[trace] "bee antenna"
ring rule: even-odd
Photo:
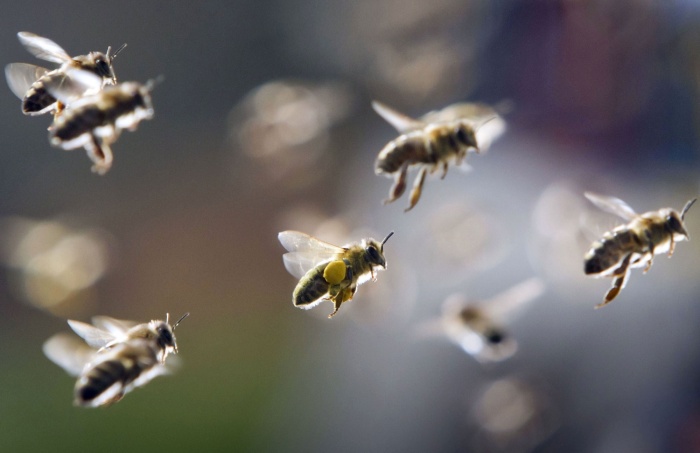
[[[688,201],[684,207],[681,214],[681,220],[684,220],[685,215],[690,208],[697,200],[697,198],[695,198],[693,199]]]
[[[191,313],[187,312],[173,325],[173,330],[175,330],[175,329],[180,323],[182,321],[190,315],[190,314]]]
[[[384,245],[387,241],[394,233],[394,231],[391,231],[384,239],[381,243],[381,251],[383,251],[383,247]]]
[[[126,46],[127,48],[127,43],[125,43],[119,47],[110,57],[110,53],[111,47],[112,46],[108,47],[107,54],[106,54],[111,63]]]

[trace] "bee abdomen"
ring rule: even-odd
[[[405,164],[409,165],[422,162],[428,163],[429,159],[429,155],[425,147],[425,142],[414,137],[407,138],[399,138],[389,143],[380,153],[375,164],[375,168],[376,172],[393,173],[399,170]]]
[[[90,132],[95,128],[107,123],[107,119],[102,111],[95,106],[91,106],[74,111],[66,111],[58,120],[51,132],[52,136],[64,141],[68,141],[76,138],[85,133]]]
[[[28,114],[42,111],[56,102],[56,99],[47,92],[44,88],[43,83],[37,82],[34,87],[30,88],[22,102],[22,109],[23,113]]]
[[[114,384],[123,380],[128,373],[123,364],[117,360],[110,360],[99,364],[87,372],[78,382],[76,386],[76,399],[83,403],[88,403],[93,400]]]
[[[614,233],[607,233],[601,241],[596,241],[586,255],[584,261],[584,271],[586,275],[598,274],[612,268],[616,265],[628,254],[635,250],[638,250],[640,246],[637,236],[630,231],[627,230]]]
[[[307,305],[314,302],[327,293],[329,289],[329,284],[322,275],[326,264],[318,266],[306,274],[298,284],[293,293],[293,304],[296,306],[303,305]]]

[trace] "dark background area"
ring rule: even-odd
[[[26,30],[52,39],[73,55],[129,44],[114,63],[119,81],[165,78],[152,92],[156,116],[114,143],[114,167],[103,178],[92,173],[84,152],[53,149],[47,139],[48,117],[25,117],[9,88],[0,89],[0,424],[0,451],[327,451],[700,452],[700,304],[700,209],[691,210],[685,220],[693,241],[679,244],[672,260],[659,255],[647,276],[634,269],[628,286],[610,306],[594,311],[610,283],[584,277],[581,258],[595,235],[582,231],[580,218],[594,218],[597,235],[621,222],[596,213],[581,195],[587,190],[621,197],[640,213],[669,206],[678,209],[698,194],[699,6],[692,1],[330,1],[134,2],[5,2],[0,17],[0,61],[42,64],[22,47],[15,34]],[[89,410],[71,406],[74,380],[43,356],[40,346],[50,335],[68,329],[64,319],[86,320],[99,314],[140,321],[163,318],[192,314],[177,330],[181,364],[173,376],[159,378],[109,408]],[[511,102],[507,132],[485,155],[469,155],[472,171],[428,180],[418,207],[405,215],[406,197],[383,207],[391,182],[372,173],[375,155],[398,134],[369,107],[374,98],[416,117],[459,101]],[[289,300],[296,281],[283,269],[278,231],[298,229],[337,244],[396,231],[385,249],[388,266],[330,321],[328,303],[307,312],[294,308]],[[507,323],[519,343],[519,353],[505,362],[484,366],[446,341],[420,339],[419,326],[439,316],[441,303],[452,293],[486,300],[535,275],[543,280],[548,290]]]

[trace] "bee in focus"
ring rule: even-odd
[[[452,160],[457,167],[464,163],[467,153],[471,150],[478,153],[486,149],[491,142],[505,130],[505,123],[495,111],[485,106],[481,109],[467,109],[471,104],[462,104],[447,107],[441,111],[429,113],[421,119],[413,119],[375,100],[372,104],[375,111],[399,131],[401,135],[387,144],[380,152],[375,163],[375,173],[394,177],[394,183],[390,191],[390,198],[383,200],[385,204],[394,201],[405,192],[408,169],[412,167],[418,167],[419,171],[414,182],[407,211],[413,208],[419,200],[427,174],[442,168],[441,179],[445,177]],[[477,140],[477,131],[482,126],[494,121],[494,127],[484,131],[483,140]],[[472,116],[460,117],[461,112]]]
[[[70,57],[63,48],[49,39],[27,32],[18,32],[18,38],[27,50],[38,58],[59,64],[59,68],[51,70],[27,63],[13,63],[6,66],[5,71],[7,81],[10,88],[15,95],[22,100],[22,110],[25,115],[39,115],[51,111],[55,111],[57,116],[65,106],[60,102],[46,89],[47,85],[68,85],[72,83],[67,73],[67,69],[80,69],[91,73],[100,78],[101,82],[99,89],[107,85],[115,85],[117,81],[112,64],[117,55],[127,46],[123,45],[112,54],[109,46],[106,53],[94,52],[74,57]],[[89,90],[81,94],[90,94]]]
[[[93,74],[80,70],[68,70],[69,75],[74,82],[67,86],[63,84],[47,84],[47,90],[58,99],[70,106],[61,115],[56,118],[49,132],[50,143],[65,150],[72,150],[83,146],[94,164],[92,171],[102,175],[111,168],[113,157],[110,145],[117,140],[122,130],[127,129],[132,131],[136,129],[140,121],[153,118],[154,113],[151,97],[151,92],[156,82],[152,81],[144,85],[137,82],[125,82],[106,87],[91,95],[83,95],[85,90],[81,87],[91,86],[96,89],[101,83],[100,79]]]
[[[639,215],[623,201],[617,198],[586,192],[585,197],[602,210],[618,216],[629,222],[605,233],[599,241],[594,242],[584,258],[584,273],[596,277],[613,277],[612,287],[606,294],[603,302],[595,306],[600,308],[613,300],[625,286],[632,268],[644,267],[644,274],[651,268],[655,254],[667,253],[671,258],[677,241],[689,240],[689,235],[683,223],[685,215],[697,199],[693,199],[687,202],[680,214],[671,208],[664,208],[657,211],[652,211]]]
[[[517,351],[518,345],[504,324],[509,319],[530,302],[540,296],[544,290],[544,284],[538,278],[531,278],[509,289],[486,301],[475,301],[466,299],[462,294],[451,295],[443,304],[441,318],[435,321],[429,321],[418,328],[418,334],[438,334],[446,336],[450,341],[459,346],[468,354],[481,362],[493,362],[505,360],[513,355]]]
[[[178,352],[174,331],[181,321],[190,314],[186,313],[173,326],[169,322],[169,315],[166,315],[166,321],[156,320],[141,324],[102,316],[93,318],[93,325],[71,320],[68,321],[69,325],[86,343],[81,342],[73,336],[63,333],[56,334],[44,343],[43,350],[46,356],[73,376],[78,377],[74,391],[74,402],[75,406],[94,407],[109,405],[122,399],[124,395],[133,389],[144,385],[157,376],[169,373],[165,360],[169,354]]]
[[[375,272],[380,268],[387,268],[383,250],[384,244],[393,235],[392,231],[381,243],[373,239],[365,239],[360,242],[340,247],[324,242],[309,235],[295,231],[283,231],[277,237],[288,252],[283,255],[284,264],[289,273],[300,279],[293,293],[293,304],[304,309],[312,308],[324,300],[330,300],[334,305],[334,311],[327,317],[332,318],[343,303],[351,300],[359,285],[370,279],[376,280]]]

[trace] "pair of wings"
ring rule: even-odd
[[[418,119],[410,117],[376,100],[372,104],[372,109],[402,134],[422,129],[432,123],[448,122],[460,120],[468,121],[475,129],[480,151],[484,151],[488,149],[491,143],[505,132],[506,124],[496,110],[484,104],[466,103],[453,104],[437,111],[432,111]]]
[[[285,267],[290,274],[297,278],[301,278],[311,269],[321,263],[336,259],[348,249],[327,243],[307,234],[296,231],[285,231],[278,234],[278,239],[288,252],[283,255],[283,259]]]
[[[602,210],[611,214],[618,216],[627,221],[630,221],[639,216],[626,202],[618,198],[596,194],[591,192],[585,192],[583,195],[597,207]]]
[[[105,316],[97,316],[92,318],[93,325],[69,319],[68,323],[72,330],[82,338],[84,342],[78,340],[75,336],[68,333],[60,333],[53,336],[44,343],[43,350],[46,356],[73,376],[80,376],[86,364],[92,361],[96,353],[102,348],[110,344],[118,343],[125,340],[127,331],[138,324],[132,321],[120,320]]]
[[[67,104],[73,101],[91,89],[99,90],[102,86],[102,79],[96,75],[82,70],[66,68],[66,77],[61,77],[54,81],[54,86],[46,86],[47,90],[60,101]],[[36,81],[52,71],[42,67],[26,63],[13,63],[6,66],[5,71],[7,81],[11,90],[18,98],[23,99],[28,91]],[[59,64],[64,64],[73,60],[62,47],[51,40],[28,32],[18,32],[18,38],[27,50],[38,58]],[[36,114],[43,113],[44,111],[34,113]]]

